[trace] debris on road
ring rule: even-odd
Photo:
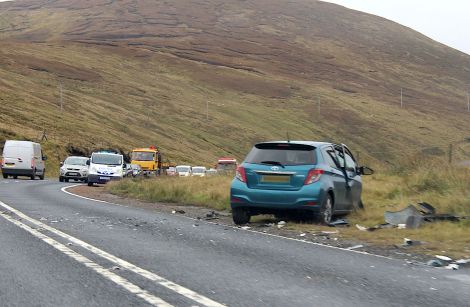
[[[242,226],[241,229],[246,230],[251,229],[251,227],[247,226]]]
[[[348,227],[350,226],[349,222],[345,219],[338,219],[334,221],[329,223],[328,226],[333,227]]]
[[[436,267],[440,267],[444,266],[444,263],[442,261],[435,259],[431,259],[433,260],[429,260],[427,263],[428,266]]]
[[[362,244],[357,244],[359,245],[356,245],[346,248],[346,250],[352,250],[364,247]]]
[[[412,246],[421,245],[422,243],[421,241],[413,240],[406,238],[404,238],[404,242],[402,246]]]
[[[411,204],[406,208],[395,212],[387,211],[384,214],[385,223],[393,225],[401,229],[405,228],[410,229],[415,229],[421,227],[425,222],[448,221],[459,221],[463,219],[470,219],[470,217],[466,216],[462,217],[451,214],[437,214],[435,208],[427,202],[422,202],[417,204],[420,210],[418,210],[415,206]]]
[[[279,229],[285,226],[286,224],[286,222],[285,221],[282,221],[278,222],[277,226]]]
[[[176,213],[180,214],[184,214],[187,213],[183,210],[174,210],[173,209],[172,214],[176,214]]]
[[[435,257],[440,260],[447,261],[452,261],[452,258],[445,256],[440,255],[436,255]]]
[[[447,269],[453,270],[457,270],[459,269],[459,265],[457,264],[450,264],[445,267]]]

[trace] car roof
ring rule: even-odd
[[[270,142],[265,142],[257,143],[257,145],[260,144],[280,143],[293,144],[306,145],[316,147],[316,148],[328,145],[336,145],[333,143],[328,142],[310,141],[268,141]]]
[[[69,156],[66,158],[78,158],[89,159],[89,157],[81,156]]]

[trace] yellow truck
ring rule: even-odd
[[[136,164],[140,166],[144,175],[149,175],[153,174],[156,175],[160,175],[162,168],[162,158],[160,152],[156,146],[151,146],[147,148],[137,148],[132,150],[131,157],[131,164]]]

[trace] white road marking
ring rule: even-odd
[[[157,297],[149,293],[149,292],[130,282],[124,278],[111,272],[105,268],[82,255],[74,251],[62,244],[40,232],[4,213],[0,213],[0,216],[31,234],[37,238],[50,245],[64,254],[91,269],[105,278],[113,282],[133,294],[143,299],[152,305],[166,307],[171,307],[172,305]]]
[[[345,248],[334,246],[324,244],[315,242],[307,241],[303,239],[292,238],[284,236],[274,234],[266,233],[260,231],[248,229],[244,229],[240,227],[231,225],[223,224],[223,226],[229,228],[247,232],[256,233],[262,235],[278,238],[282,239],[289,240],[312,245],[325,247],[348,252],[376,257],[389,260],[398,261],[397,259],[385,256],[370,253],[365,251],[353,250]],[[66,190],[73,187],[80,185],[78,184],[76,185],[68,186],[62,188],[61,191],[70,195],[80,198],[96,202],[104,203],[117,206],[124,207],[130,207],[106,201],[85,197],[68,191]],[[178,216],[195,221],[201,222],[202,221],[188,216],[180,215]],[[219,226],[222,224],[215,222],[207,221],[203,221],[205,223]]]
[[[224,305],[212,300],[189,289],[179,285],[158,275],[135,265],[115,256],[81,240],[65,233],[30,217],[18,210],[0,201],[0,206],[15,214],[21,218],[34,224],[50,232],[62,237],[79,246],[86,249],[95,254],[114,263],[119,266],[135,273],[171,290],[192,300],[204,306],[213,307],[223,307]]]

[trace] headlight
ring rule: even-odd
[[[65,173],[65,169],[61,167],[60,170],[60,174],[64,174]]]
[[[97,172],[96,167],[93,166],[89,168],[89,172],[92,173],[96,173]]]

